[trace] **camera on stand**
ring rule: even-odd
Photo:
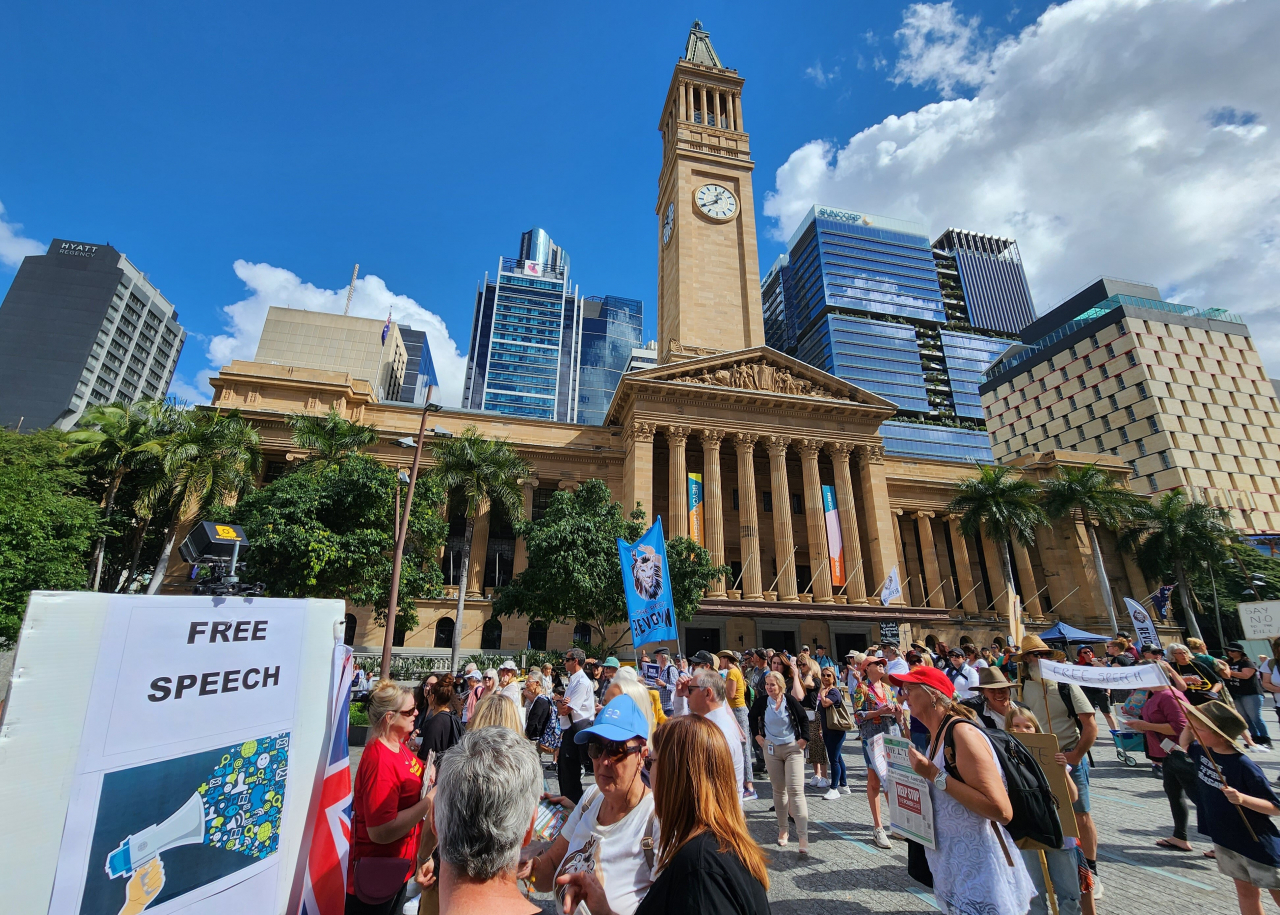
[[[245,564],[239,559],[240,549],[250,546],[241,527],[233,524],[204,521],[197,524],[179,547],[183,559],[197,568],[192,574],[198,574],[199,568],[204,567],[210,574],[197,580],[193,589],[193,594],[220,596],[257,596],[264,593],[264,583],[245,583],[240,581],[238,574]]]

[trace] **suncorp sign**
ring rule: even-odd
[[[849,223],[849,224],[870,226],[873,224],[869,218],[861,214],[843,210],[825,207],[817,208],[816,215],[818,218],[822,218]]]

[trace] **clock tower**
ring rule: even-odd
[[[683,57],[677,62],[659,124],[664,148],[657,203],[659,256],[658,281],[658,347],[660,364],[765,344],[751,174],[754,167],[742,118],[741,91],[744,81],[735,70],[724,68],[700,22],[694,21]]]

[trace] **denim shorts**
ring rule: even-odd
[[[1090,813],[1089,766],[1088,754],[1085,754],[1071,770],[1070,775],[1078,790],[1078,800],[1072,804],[1074,812],[1085,814]]]

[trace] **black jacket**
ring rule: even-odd
[[[793,696],[789,690],[785,693],[786,704],[791,721],[792,728],[798,739],[808,740],[809,731],[809,720],[804,708]],[[753,741],[756,736],[767,736],[764,731],[764,716],[767,702],[769,698],[766,692],[762,691],[757,694],[756,698],[749,711],[749,726]]]
[[[552,714],[552,704],[548,697],[539,695],[527,709],[526,714],[525,736],[531,740],[539,740],[543,734]]]

